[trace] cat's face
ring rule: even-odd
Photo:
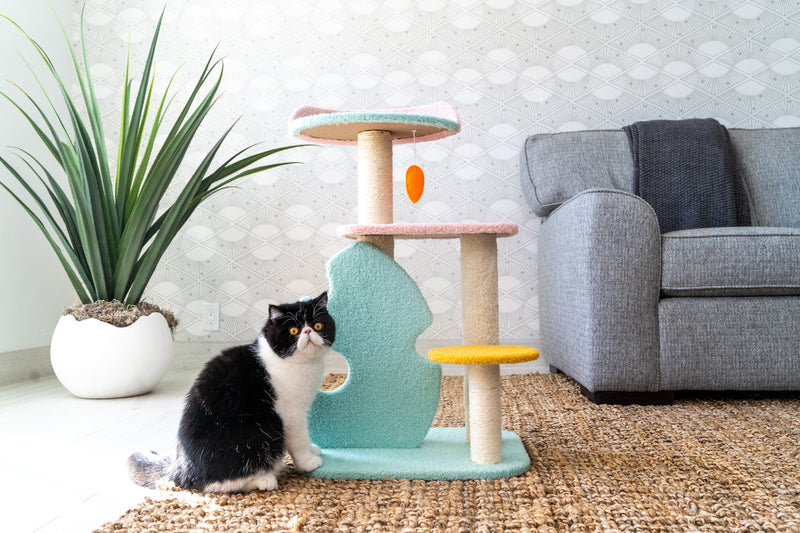
[[[263,330],[263,334],[275,354],[282,358],[287,358],[296,354],[310,356],[322,355],[335,341],[335,326],[334,321],[327,311],[327,291],[316,298],[311,300],[279,305],[271,305],[269,309],[270,316]]]

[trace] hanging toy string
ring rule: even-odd
[[[424,174],[421,168],[414,164],[409,166],[406,172],[406,188],[407,194],[412,203],[417,203],[421,197],[424,187]],[[416,161],[416,130],[412,130],[413,142],[413,160]]]

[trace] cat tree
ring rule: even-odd
[[[338,234],[359,241],[332,259],[327,266],[330,283],[329,308],[337,323],[337,340],[333,348],[345,358],[350,370],[346,383],[336,391],[319,393],[308,418],[312,439],[323,448],[323,466],[311,474],[317,477],[360,478],[464,479],[504,477],[526,472],[530,461],[517,434],[500,430],[499,364],[536,359],[538,351],[525,347],[499,347],[497,251],[496,239],[517,234],[516,223],[445,223],[395,224],[393,220],[393,144],[433,141],[459,132],[461,124],[454,109],[444,102],[432,105],[385,111],[345,111],[306,107],[297,110],[290,121],[290,132],[299,138],[317,143],[358,146],[358,224],[339,227]],[[460,239],[463,334],[466,347],[451,347],[430,353],[431,360],[467,365],[464,394],[467,428],[429,428],[439,402],[441,368],[418,356],[413,345],[432,320],[430,311],[415,282],[393,261],[394,239],[444,239]],[[366,327],[379,316],[386,318],[384,330],[370,333]]]

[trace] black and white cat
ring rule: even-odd
[[[162,456],[154,452],[132,454],[128,460],[129,475],[136,484],[152,488],[158,479],[166,477],[181,487],[206,492],[241,492],[255,490],[275,490],[278,485],[277,478],[284,466],[284,452],[289,452],[298,471],[312,471],[322,464],[319,448],[310,442],[307,420],[308,411],[324,377],[323,356],[334,342],[336,325],[327,310],[327,292],[314,299],[269,307],[269,318],[258,339],[252,344],[227,349],[206,364],[187,395],[178,433],[176,458]]]

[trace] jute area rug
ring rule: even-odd
[[[741,531],[800,531],[800,399],[799,395],[730,397],[724,395],[678,400],[671,406],[596,406],[580,396],[576,383],[563,375],[510,375],[502,378],[503,426],[520,434],[531,459],[531,469],[522,476],[503,480],[430,482],[401,480],[353,481],[311,479],[294,474],[286,475],[277,491],[227,495],[206,495],[164,487],[115,522],[106,524],[97,531],[223,531],[227,532],[298,531],[548,531],[710,531],[727,533]],[[434,426],[463,426],[461,377],[444,377],[442,399]]]

